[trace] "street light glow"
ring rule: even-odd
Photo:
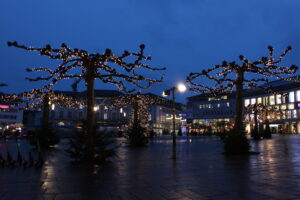
[[[94,111],[98,111],[99,109],[99,107],[98,106],[94,106]]]
[[[162,95],[164,97],[169,96],[165,94],[165,90],[164,92],[163,90]]]
[[[186,87],[183,83],[179,83],[177,86],[178,91],[180,92],[184,92],[188,89]]]

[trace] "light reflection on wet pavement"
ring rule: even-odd
[[[116,139],[121,145],[116,156],[111,163],[99,168],[76,165],[70,162],[63,150],[68,142],[63,141],[54,149],[49,151],[45,157],[46,162],[41,169],[33,167],[24,168],[19,166],[12,167],[6,166],[0,169],[0,199],[101,199],[206,199],[215,200],[224,199],[228,200],[259,199],[300,199],[300,135],[290,135],[286,136],[276,136],[272,139],[252,142],[252,151],[260,151],[259,155],[241,156],[222,156],[223,142],[216,137],[204,137],[178,138],[177,143],[177,161],[170,159],[172,151],[172,140],[169,136],[153,139],[146,148],[132,148],[126,147],[124,139]],[[10,139],[7,144],[8,149],[16,156],[16,143]],[[27,143],[22,139],[21,145],[22,155],[26,157],[28,153]],[[0,150],[5,157],[5,145],[0,142]]]

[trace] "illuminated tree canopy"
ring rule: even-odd
[[[235,127],[238,131],[243,129],[242,120],[242,111],[243,105],[242,98],[244,89],[254,89],[260,87],[262,87],[269,92],[273,91],[270,82],[271,78],[275,78],[281,80],[300,82],[300,78],[296,76],[290,77],[297,72],[298,68],[295,64],[288,67],[284,67],[279,65],[287,54],[292,48],[288,46],[276,60],[274,57],[274,49],[270,45],[268,48],[269,52],[268,57],[263,57],[255,61],[250,61],[242,55],[238,56],[241,63],[223,61],[222,65],[217,65],[210,69],[204,70],[199,73],[190,73],[186,80],[191,86],[191,90],[202,93],[209,93],[216,95],[226,93],[231,93],[235,87],[236,95],[236,110]],[[196,82],[199,78],[203,83],[204,78],[212,82],[212,86],[208,86],[202,83]]]
[[[96,155],[95,146],[96,142],[94,141],[96,132],[94,107],[95,103],[94,84],[96,79],[104,83],[110,83],[117,86],[119,90],[128,91],[127,87],[130,85],[144,89],[150,88],[153,84],[163,82],[163,77],[156,79],[146,77],[142,75],[142,72],[149,71],[154,71],[165,70],[165,68],[157,68],[151,67],[145,62],[151,60],[151,57],[144,55],[145,45],[140,45],[140,50],[137,52],[124,51],[120,56],[115,55],[110,49],[106,49],[104,53],[89,53],[88,51],[76,48],[72,49],[63,43],[60,48],[55,49],[48,45],[42,48],[28,47],[24,45],[20,45],[16,42],[8,42],[8,46],[12,46],[29,51],[37,52],[41,55],[46,56],[53,60],[61,61],[59,65],[53,69],[42,67],[27,69],[28,72],[41,72],[44,74],[35,78],[28,78],[29,81],[44,81],[48,82],[40,89],[44,91],[50,91],[55,84],[64,79],[73,79],[73,78],[85,81],[87,89],[87,131],[88,135],[85,148],[87,160],[94,160]],[[73,88],[76,89],[76,81]]]
[[[28,72],[46,72],[48,76],[41,76],[34,78],[27,78],[31,81],[51,81],[43,88],[48,90],[59,81],[63,79],[77,78],[82,79],[88,79],[90,69],[91,73],[95,79],[99,78],[102,82],[115,84],[121,90],[126,90],[127,88],[125,83],[128,82],[138,87],[145,89],[149,88],[152,84],[162,82],[162,77],[159,79],[153,79],[142,76],[137,70],[141,68],[153,71],[161,70],[165,70],[165,68],[154,68],[142,62],[144,61],[151,60],[151,57],[144,55],[144,51],[145,45],[140,45],[140,50],[138,53],[126,51],[120,56],[116,56],[110,49],[106,49],[103,54],[95,53],[89,53],[85,50],[77,49],[76,48],[72,49],[63,43],[59,49],[55,49],[48,45],[42,48],[27,47],[23,45],[20,45],[16,42],[8,42],[8,46],[13,46],[30,51],[39,52],[40,55],[46,56],[51,59],[63,61],[55,69],[43,68],[44,67],[27,69]],[[72,72],[75,69],[79,69],[79,71]],[[92,66],[91,70],[88,66]]]

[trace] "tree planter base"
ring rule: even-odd
[[[243,153],[237,154],[239,153],[234,154],[223,152],[222,154],[226,156],[233,156],[248,155],[257,155],[261,153],[259,152],[253,152],[249,151],[251,152]]]

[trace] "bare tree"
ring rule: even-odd
[[[135,94],[128,94],[116,97],[110,99],[112,103],[112,108],[124,108],[129,106],[132,108],[130,116],[129,127],[130,128],[129,133],[129,138],[131,145],[136,146],[143,146],[146,142],[145,134],[149,131],[149,111],[151,106],[157,104],[170,104],[170,101],[164,98],[155,95],[149,94],[145,94],[137,93]]]
[[[121,56],[116,56],[110,49],[106,49],[104,53],[89,53],[88,51],[74,48],[72,49],[63,43],[60,48],[56,49],[48,45],[42,48],[38,48],[28,47],[24,45],[20,45],[16,42],[8,42],[8,46],[14,46],[25,50],[38,52],[40,55],[44,55],[54,60],[60,60],[61,62],[54,70],[42,67],[38,68],[26,69],[30,72],[43,72],[49,74],[46,76],[41,76],[34,78],[29,78],[30,81],[49,81],[42,89],[49,90],[60,80],[73,78],[82,79],[85,81],[87,89],[87,125],[88,133],[90,136],[87,145],[87,152],[89,156],[93,156],[92,150],[94,145],[93,138],[95,131],[94,95],[94,83],[97,78],[104,83],[110,83],[116,85],[121,90],[127,90],[127,83],[131,84],[140,88],[149,88],[156,83],[162,82],[162,77],[159,79],[153,79],[141,75],[141,71],[137,70],[141,68],[152,71],[163,70],[166,68],[153,68],[143,62],[144,61],[151,60],[151,57],[145,56],[144,51],[145,45],[140,45],[140,52],[133,52],[125,51]]]
[[[263,131],[259,129],[259,123],[264,123],[266,127],[266,130],[269,129],[269,121],[272,120],[277,120],[282,118],[283,114],[282,110],[277,106],[270,106],[264,105],[261,103],[254,103],[256,104],[249,105],[245,107],[245,115],[248,115],[248,119],[246,119],[250,124],[251,122],[251,115],[253,115],[254,123],[254,127],[252,131],[251,129],[251,134],[254,139],[260,139],[260,137],[270,138],[272,136],[268,134],[260,134],[258,133]]]
[[[293,75],[298,71],[298,66],[292,65],[289,67],[284,67],[279,65],[282,60],[291,49],[291,47],[287,47],[281,55],[276,60],[274,57],[274,48],[270,46],[268,47],[269,53],[268,57],[262,57],[261,59],[254,61],[250,61],[243,56],[239,56],[240,63],[223,61],[222,65],[217,65],[210,69],[204,70],[199,73],[191,73],[187,78],[187,80],[192,86],[191,90],[203,93],[210,93],[214,95],[233,92],[234,88],[236,93],[236,107],[235,126],[235,130],[239,131],[243,130],[243,104],[242,100],[243,94],[245,88],[252,89],[262,87],[268,91],[273,90],[269,83],[272,78],[289,81],[295,81],[299,82],[299,77],[287,77],[287,75]],[[194,82],[199,78],[206,78],[211,81],[213,86],[206,86],[208,85]]]

